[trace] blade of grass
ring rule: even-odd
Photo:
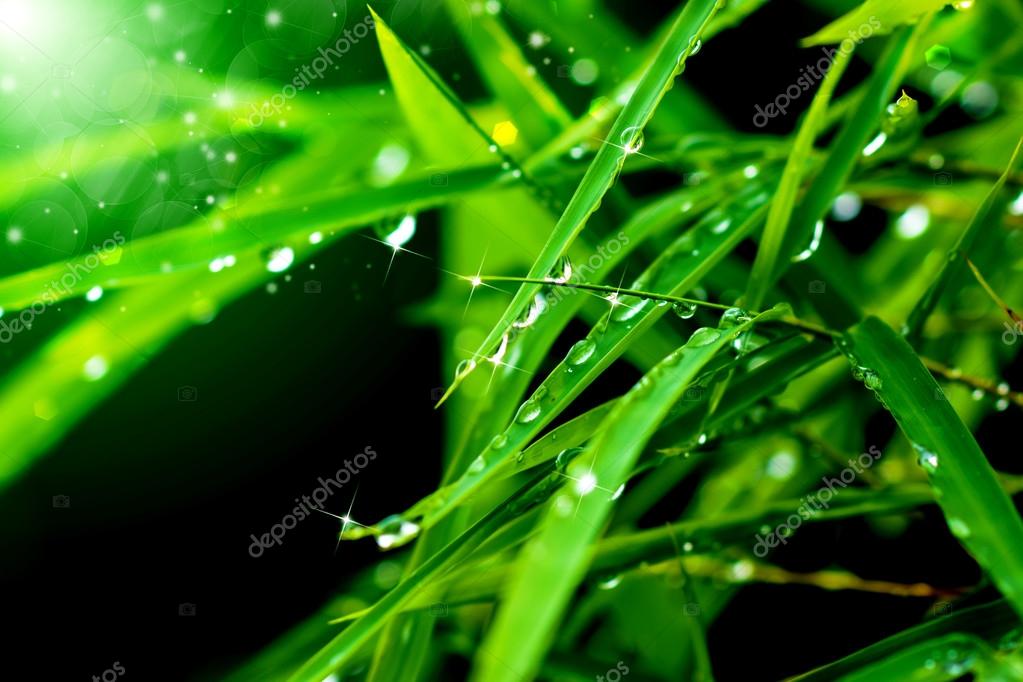
[[[952,250],[937,277],[911,312],[907,322],[907,338],[912,345],[918,345],[927,319],[937,306],[938,302],[954,277],[962,273],[963,261],[962,255],[969,255],[978,239],[982,239],[1001,224],[1002,212],[992,210],[1002,199],[1002,191],[1008,178],[1013,172],[1019,161],[1023,147],[1023,137],[1021,137],[1004,172],[989,192]]]
[[[782,313],[774,310],[750,322],[728,329],[698,329],[685,345],[648,373],[613,409],[606,426],[581,457],[569,465],[567,474],[572,492],[560,492],[552,502],[538,534],[520,553],[511,583],[506,587],[497,616],[478,652],[472,678],[489,682],[516,682],[534,677],[542,662],[557,623],[589,562],[592,542],[596,540],[612,506],[648,439],[693,379],[714,356],[754,323]]]
[[[744,304],[751,309],[760,309],[773,282],[772,278],[796,200],[798,191],[809,165],[815,139],[821,128],[832,95],[852,55],[853,50],[838,52],[811,104],[808,112],[801,123],[768,214],[748,283]]]
[[[881,399],[919,455],[919,462],[928,475],[950,529],[990,575],[1017,612],[1023,614],[1023,556],[1018,549],[1023,546],[1023,523],[976,441],[950,405],[936,382],[906,341],[879,319],[871,317],[855,327],[838,344],[853,364],[854,372]]]
[[[608,138],[598,151],[547,242],[530,269],[528,277],[543,278],[549,274],[574,238],[579,234],[620,172],[628,155],[637,150],[641,142],[643,129],[676,76],[682,71],[686,59],[694,49],[704,28],[717,9],[717,0],[692,0],[686,4],[654,59],[612,127]],[[484,356],[492,351],[520,313],[539,291],[540,285],[526,284],[519,288],[502,316],[476,351],[475,356]],[[448,393],[457,387],[458,380],[449,388]]]
[[[809,188],[794,212],[777,260],[777,267],[764,287],[772,284],[790,264],[790,260],[809,242],[817,221],[822,219],[851,173],[871,135],[880,123],[882,115],[910,63],[915,57],[915,50],[928,22],[922,19],[916,26],[899,29],[888,41],[883,54],[876,64],[867,86],[850,116],[830,147],[824,166],[811,183]],[[844,320],[842,326],[852,324],[856,320]]]
[[[456,482],[450,494],[443,497],[428,496],[405,512],[405,516],[418,519],[424,528],[434,525],[461,505],[492,477],[502,461],[513,457],[519,452],[637,338],[667,311],[668,306],[657,306],[648,301],[621,301],[626,307],[616,306],[615,319],[607,318],[590,332],[587,340],[594,345],[583,360],[578,353],[572,353],[554,369],[519,410],[519,416],[502,432],[497,434],[464,474]],[[676,240],[642,276],[639,282],[648,282],[647,291],[667,291],[669,296],[689,291],[721,259],[730,252],[758,226],[764,215],[766,198],[755,183],[751,183],[730,207],[733,212],[729,219],[724,212],[713,212]],[[348,537],[356,540],[360,535],[356,528]]]

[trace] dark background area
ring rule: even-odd
[[[315,611],[379,551],[372,542],[347,543],[335,554],[336,521],[319,515],[305,520],[257,560],[249,556],[250,534],[263,534],[294,506],[293,498],[310,492],[347,459],[370,445],[379,457],[326,504],[333,513],[345,513],[358,486],[353,516],[375,520],[408,506],[438,483],[443,415],[433,410],[431,390],[441,384],[437,334],[402,323],[401,309],[427,298],[437,281],[432,263],[405,257],[382,284],[389,251],[357,235],[344,240],[316,259],[315,277],[298,267],[273,296],[260,288],[220,313],[211,324],[194,327],[178,338],[0,498],[6,615],[15,632],[7,647],[11,670],[27,670],[25,679],[89,679],[119,661],[135,680],[216,679]],[[754,586],[743,589],[708,633],[715,670],[721,680],[770,680],[809,669],[919,621],[931,605],[925,601],[800,587]],[[752,131],[753,105],[767,102],[819,55],[796,44],[828,20],[789,2],[773,2],[742,26],[719,36],[688,67],[685,75],[739,130]],[[838,564],[867,577],[958,586],[978,580],[977,570],[932,512],[923,513],[910,533],[885,541],[859,520],[808,529],[776,559],[793,570],[819,569]],[[646,34],[675,7],[675,2],[612,3],[637,31]],[[423,220],[412,247],[428,255],[437,252],[436,228]],[[442,74],[466,63],[454,46],[430,58]],[[999,442],[1009,413],[985,424],[982,441]],[[772,121],[767,132],[788,133],[795,115]],[[305,294],[301,282],[310,277],[323,282],[322,294]],[[196,401],[179,401],[180,387],[195,387]],[[469,74],[460,86],[460,94],[472,96],[475,83]],[[575,107],[594,94],[574,86]],[[849,69],[853,80],[868,70],[860,60]],[[195,616],[179,616],[180,604],[195,604]],[[58,494],[71,498],[66,509],[52,504]]]

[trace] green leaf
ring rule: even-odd
[[[1023,136],[1018,142],[1005,170],[980,205],[954,247],[949,252],[946,261],[937,277],[913,309],[907,321],[907,337],[914,346],[918,342],[927,319],[934,310],[944,292],[954,277],[963,271],[964,263],[963,256],[972,252],[978,239],[990,239],[993,232],[1003,223],[1003,214],[999,211],[992,211],[1003,200],[1003,189],[1019,162],[1023,148]]]
[[[760,309],[773,282],[773,277],[802,179],[808,169],[815,139],[822,127],[823,119],[832,95],[853,52],[840,52],[829,69],[804,118],[795,139],[767,218],[751,273],[744,303],[752,309]]]
[[[954,4],[953,0],[900,0],[893,2],[886,0],[869,0],[802,41],[803,46],[839,43],[850,39],[856,42],[875,36],[888,34],[902,26],[915,23],[925,14],[938,11],[948,5]]]
[[[604,144],[599,149],[542,251],[536,258],[528,274],[531,279],[545,278],[582,229],[616,179],[630,153],[641,144],[643,130],[667,90],[685,65],[685,60],[694,49],[707,23],[717,9],[717,0],[693,0],[687,2],[650,66],[638,83],[634,92],[613,125]],[[476,352],[476,356],[489,355],[518,316],[539,291],[540,285],[523,284],[518,290],[502,316]]]
[[[919,462],[928,475],[950,529],[987,572],[1018,613],[1023,614],[1023,552],[1023,524],[1012,502],[1000,485],[992,468],[970,432],[958,417],[934,379],[905,340],[879,319],[871,317],[851,330],[838,345],[853,365],[855,374],[876,394],[893,416],[919,456]]]
[[[755,322],[781,313],[767,313],[746,324],[724,329],[703,328],[696,331],[682,348],[668,356],[616,404],[607,420],[607,426],[581,456],[572,462],[567,473],[569,491],[560,492],[553,500],[536,537],[521,551],[511,583],[506,587],[496,619],[478,653],[472,679],[500,682],[534,678],[559,620],[590,559],[591,543],[597,539],[615,501],[649,437],[702,368],[718,353]]]

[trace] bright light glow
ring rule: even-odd
[[[836,197],[832,207],[832,215],[834,219],[842,222],[846,222],[855,219],[859,214],[862,208],[862,200],[858,194],[854,192],[845,192]]]
[[[888,138],[885,132],[881,132],[864,148],[863,153],[864,156],[870,156],[877,152],[884,144]]]
[[[0,21],[8,25],[16,31],[23,34],[27,32],[34,24],[34,17],[29,3],[23,0],[6,0],[0,2]]]
[[[479,287],[482,283],[481,277],[477,275],[470,278],[468,278],[473,288]]]
[[[896,226],[897,235],[905,239],[912,239],[922,234],[928,227],[930,223],[930,214],[928,208],[921,204],[917,204],[910,207],[897,219]]]
[[[321,231],[317,231],[310,234],[309,239],[309,244],[317,244],[321,243],[323,239],[323,235]]]
[[[403,217],[394,230],[386,236],[384,241],[397,251],[404,245],[410,241],[415,234],[416,230],[416,219],[414,215],[410,214]]]
[[[1009,212],[1013,215],[1018,216],[1023,215],[1023,192],[1021,192],[1012,203],[1009,207]]]
[[[85,296],[86,300],[90,302],[94,302],[98,300],[102,297],[103,293],[102,287],[98,286],[94,286],[88,290]]]
[[[281,13],[277,10],[269,10],[266,15],[266,24],[271,27],[276,27],[281,24],[283,19]]]
[[[181,63],[185,63],[187,56],[184,50],[177,50],[174,54],[174,58],[176,62]]]
[[[109,367],[107,360],[102,355],[95,355],[86,360],[83,366],[83,374],[86,379],[90,381],[97,381],[107,374]]]
[[[8,228],[6,235],[7,241],[12,244],[16,244],[21,242],[24,236],[23,231],[20,227],[13,226]]]
[[[597,488],[597,480],[592,472],[587,472],[575,482],[575,489],[578,494],[582,496],[590,493]]]
[[[271,253],[266,266],[268,271],[277,273],[286,270],[294,261],[295,255],[293,250],[289,247],[284,247],[275,250]]]

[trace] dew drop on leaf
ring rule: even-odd
[[[592,339],[586,338],[577,342],[572,346],[567,355],[566,360],[570,365],[580,365],[588,361],[593,355],[596,349],[596,344]]]
[[[710,344],[716,341],[720,336],[720,332],[716,329],[705,327],[696,330],[690,337],[686,345],[690,347],[702,347]]]
[[[527,424],[533,422],[540,414],[542,409],[538,400],[531,398],[522,404],[516,414],[516,421],[521,424]]]
[[[399,515],[392,515],[382,520],[377,526],[378,533],[376,539],[378,545],[382,550],[402,545],[413,539],[419,532],[420,526]]]
[[[690,319],[696,314],[697,306],[695,303],[679,301],[674,303],[672,307],[676,315],[680,318],[685,320]]]

